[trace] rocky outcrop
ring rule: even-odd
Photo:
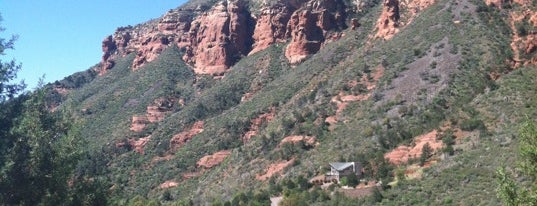
[[[348,93],[341,90],[337,96],[332,97],[331,101],[336,107],[336,111],[335,115],[327,117],[325,120],[325,122],[331,125],[334,125],[338,123],[343,112],[347,106],[350,102],[363,101],[368,100],[372,96],[373,90],[377,87],[377,83],[383,75],[385,70],[383,66],[379,65],[374,71],[371,76],[371,79],[368,78],[368,75],[363,75],[359,82],[355,80],[348,83],[347,84],[348,87],[352,89],[349,90],[355,90],[354,88],[360,85],[365,87],[365,93],[357,94],[346,94]],[[333,129],[331,126],[329,129]]]
[[[115,59],[119,56],[124,56],[138,49],[129,44],[133,37],[132,38],[133,27],[129,26],[127,27],[121,27],[116,30],[114,34],[107,37],[103,40],[102,45],[103,55],[101,61],[101,66],[98,70],[98,74],[102,76],[109,70],[112,69],[115,64]]]
[[[204,122],[202,121],[198,121],[193,124],[190,128],[178,134],[174,135],[170,141],[170,148],[172,152],[175,151],[187,142],[191,140],[194,136],[202,132],[204,127]]]
[[[294,158],[287,161],[280,162],[278,163],[274,163],[268,166],[263,174],[257,174],[256,177],[257,180],[264,181],[270,178],[276,174],[277,174],[281,173],[284,169],[290,166],[294,163],[295,159]]]
[[[431,147],[432,151],[436,151],[440,149],[444,146],[441,139],[436,138],[438,133],[437,130],[430,131],[432,132],[415,137],[413,146],[400,146],[396,148],[390,152],[384,155],[384,158],[388,160],[392,164],[398,165],[406,163],[410,160],[420,158],[422,151],[423,147],[427,144]]]
[[[173,180],[169,180],[159,185],[160,190],[161,189],[166,189],[176,187],[180,184]]]
[[[489,6],[494,6],[498,8],[503,8],[504,5],[507,5],[511,3],[513,1],[509,0],[485,0],[485,4]]]
[[[390,39],[398,32],[400,28],[411,23],[413,19],[417,16],[419,12],[423,10],[432,5],[436,1],[432,0],[384,0],[383,4],[383,8],[380,16],[378,20],[375,27],[376,31],[375,38],[382,38],[386,40]],[[401,18],[404,14],[405,20],[403,23],[401,20]],[[406,11],[402,14],[401,11]]]
[[[144,148],[147,143],[151,140],[151,136],[146,136],[148,137],[140,138],[137,140],[133,139],[129,139],[128,142],[133,150],[139,153],[140,154],[144,154]]]
[[[192,15],[196,13],[196,11],[188,10],[170,10],[162,17],[158,23],[157,27],[159,31],[166,35],[175,34],[183,34],[189,31],[191,26],[190,22],[192,21]]]
[[[241,1],[231,2],[233,1],[224,1],[219,3],[209,11],[195,18],[192,23],[188,35],[184,37],[179,44],[182,47],[186,48],[186,53],[183,58],[184,61],[194,66],[195,73],[200,74],[220,74],[224,72],[243,55],[247,55],[250,50],[252,42],[252,20],[249,12]]]
[[[149,125],[149,121],[148,118],[144,115],[140,115],[136,116],[133,116],[132,118],[130,130],[136,132],[142,132],[145,128],[148,123]]]
[[[232,153],[228,150],[224,150],[215,153],[211,155],[207,155],[203,157],[196,163],[197,167],[201,167],[207,169],[213,168],[214,167],[218,165],[222,162],[223,162],[225,158],[229,156]]]
[[[252,54],[258,52],[267,48],[274,43],[284,43],[287,39],[286,33],[287,29],[287,24],[292,15],[295,8],[289,6],[282,3],[279,3],[274,6],[269,8],[267,7],[263,8],[257,18],[255,29],[253,34],[254,44],[251,52],[249,53]]]
[[[256,135],[260,128],[263,123],[272,121],[275,116],[276,110],[273,106],[268,113],[264,113],[253,119],[251,121],[249,130],[243,135],[242,134],[241,139],[245,144],[250,141],[251,137]]]
[[[523,11],[510,11],[510,17],[509,21],[513,34],[512,41],[510,45],[513,52],[513,68],[515,68],[526,65],[537,65],[537,31],[529,29],[530,27],[537,28],[537,12],[528,8]]]
[[[333,35],[329,32],[340,30],[346,28],[345,19],[346,21],[346,11],[342,8],[346,8],[341,0],[314,0],[307,3],[307,4],[293,13],[288,23],[286,36],[291,38],[290,42],[285,52],[285,55],[291,64],[296,64],[301,62],[308,57],[306,56],[316,53],[328,37]]]
[[[393,37],[393,35],[399,31],[399,21],[400,17],[399,8],[399,0],[384,0],[383,7],[380,17],[377,22],[377,27],[376,25],[377,32],[375,37],[380,38],[389,39]]]
[[[153,104],[147,107],[145,115],[136,115],[132,117],[130,130],[136,132],[142,132],[149,123],[153,123],[161,121],[165,118],[165,116],[171,112],[173,108],[175,99],[171,98],[159,98],[155,100]]]
[[[153,123],[156,122],[162,121],[168,113],[169,114],[172,110],[174,105],[175,99],[171,98],[159,98],[155,100],[153,104],[149,106],[147,106],[146,112],[146,116],[149,122]]]
[[[112,59],[111,57],[114,52],[115,52],[117,48],[112,36],[110,35],[103,40],[102,44],[102,48],[103,54],[101,62],[101,68],[98,73],[100,75],[104,75],[107,71],[113,67],[115,63]]]
[[[316,143],[316,138],[311,136],[303,136],[297,135],[299,136],[290,136],[286,137],[280,142],[279,146],[281,146],[286,143],[290,143],[294,144],[300,142],[305,142],[303,143],[307,146],[316,146],[317,142]]]
[[[156,35],[154,36],[150,36],[145,38],[141,43],[140,47],[139,47],[132,65],[132,70],[134,71],[143,66],[144,64],[155,60],[170,43],[169,37],[162,35]]]
[[[334,37],[339,37],[338,31],[346,28],[346,17],[348,11],[356,10],[363,2],[358,2],[356,8],[348,9],[343,0],[302,0],[267,2],[255,18],[251,15],[246,2],[242,0],[222,0],[207,10],[187,8],[171,10],[159,19],[135,26],[118,28],[114,34],[105,38],[102,44],[103,54],[98,74],[103,75],[114,66],[117,58],[133,53],[136,55],[131,67],[134,71],[155,60],[167,46],[176,45],[186,51],[182,59],[193,67],[194,73],[219,75],[223,73],[243,56],[260,51],[275,43],[285,42],[290,38],[290,42],[285,52],[286,56],[291,63],[298,63],[304,60],[307,56],[315,53],[327,42]]]

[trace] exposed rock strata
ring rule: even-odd
[[[136,132],[142,132],[149,123],[153,123],[161,121],[165,118],[166,115],[170,113],[174,104],[175,99],[171,98],[157,98],[152,105],[148,106],[147,105],[146,114],[142,115],[136,115],[132,117],[130,130]]]
[[[189,33],[181,40],[180,45],[186,47],[186,54],[182,59],[194,66],[194,71],[198,74],[218,74],[224,72],[243,55],[247,55],[250,49],[252,34],[250,23],[252,24],[251,16],[243,3],[227,1],[219,3],[209,11],[195,18],[191,24]]]
[[[190,129],[188,129],[180,133],[173,136],[170,141],[170,148],[173,152],[179,148],[187,142],[191,140],[194,136],[202,132],[204,127],[204,122],[202,121],[198,121],[193,124]]]
[[[396,148],[390,152],[384,155],[385,159],[386,159],[391,163],[397,165],[403,164],[407,162],[412,159],[416,159],[420,158],[424,146],[428,143],[431,148],[433,152],[443,148],[444,145],[440,139],[437,139],[437,134],[438,134],[437,130],[430,131],[432,132],[415,137],[413,146],[400,146]]]
[[[215,153],[211,155],[208,155],[203,157],[198,161],[196,165],[203,168],[208,169],[212,168],[220,164],[225,158],[231,154],[232,153],[228,150],[224,150]]]
[[[255,53],[264,49],[275,43],[281,43],[291,40],[285,52],[289,62],[294,64],[303,61],[307,56],[316,53],[329,40],[340,37],[339,31],[346,28],[347,11],[357,9],[348,9],[342,0],[309,0],[279,1],[275,3],[266,4],[256,18],[251,14],[244,0],[225,0],[215,4],[211,9],[181,9],[171,10],[161,18],[140,25],[118,28],[114,34],[105,38],[102,44],[103,55],[98,73],[102,75],[114,67],[117,58],[134,53],[135,58],[131,66],[132,71],[142,67],[147,63],[155,60],[167,46],[176,45],[186,51],[182,59],[189,64],[197,74],[210,74],[217,75],[223,73],[243,56]]]
[[[337,31],[346,28],[346,11],[342,8],[345,8],[343,2],[338,0],[318,0],[314,1],[310,1],[304,6],[293,13],[288,23],[286,36],[291,38],[290,42],[285,52],[285,55],[291,64],[296,64],[301,62],[307,58],[307,56],[315,53],[320,49],[328,37],[333,36],[329,33],[332,31]]]
[[[251,122],[249,130],[245,134],[241,136],[241,140],[245,143],[249,142],[252,136],[255,136],[263,123],[272,121],[275,115],[276,111],[274,107],[270,109],[270,112],[261,114],[256,118],[253,119],[249,122]]]
[[[286,143],[289,143],[294,144],[302,141],[306,146],[312,146],[312,147],[317,145],[316,138],[311,136],[303,136],[297,135],[299,136],[290,136],[286,137],[280,142],[279,146],[281,146]]]
[[[425,9],[436,2],[433,0],[384,0],[383,4],[383,8],[380,17],[377,21],[375,29],[376,31],[375,38],[382,38],[386,40],[391,39],[398,31],[399,33],[400,28],[411,23],[413,19],[417,16],[419,12]],[[401,20],[404,15],[406,21],[402,22]],[[406,11],[402,14],[401,11]]]
[[[268,166],[265,171],[264,174],[257,174],[256,177],[257,180],[264,181],[270,178],[275,175],[280,173],[286,168],[290,166],[294,163],[295,159],[294,158],[287,161],[280,162],[278,163],[274,163]]]

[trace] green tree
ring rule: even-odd
[[[429,144],[430,143],[426,143],[422,148],[422,149],[420,157],[420,165],[423,166],[428,158],[431,156],[433,151]]]
[[[340,184],[344,186],[347,186],[348,184],[348,179],[345,175],[345,177],[340,178]]]
[[[0,59],[0,168],[2,168],[6,162],[4,158],[8,149],[12,146],[14,139],[9,133],[10,130],[13,126],[21,113],[23,108],[22,103],[26,100],[27,96],[22,95],[15,99],[11,98],[23,90],[25,86],[23,82],[16,84],[10,83],[16,76],[17,71],[20,70],[20,64],[16,64],[14,60],[6,61]],[[13,36],[7,40],[4,38],[0,37],[0,57],[5,55],[5,51],[13,48],[14,43],[17,37]],[[0,33],[5,29],[0,26]],[[0,17],[0,23],[2,20],[1,15]]]
[[[16,63],[15,60],[5,61],[0,59],[0,102],[3,102],[8,99],[12,98],[21,91],[25,88],[24,82],[16,83],[9,83],[17,77],[17,73],[20,69],[21,65]],[[12,36],[7,40],[4,38],[0,37],[0,55],[3,56],[5,55],[5,51],[9,49],[13,49],[14,43],[18,36]],[[0,26],[0,32],[2,32],[6,29]],[[2,21],[2,17],[0,15],[0,22]]]
[[[526,205],[537,205],[537,130],[537,126],[527,117],[519,132],[519,164],[519,169],[526,175],[530,177],[530,181],[529,186],[520,186],[511,178],[511,174],[508,174],[504,168],[497,169],[497,197],[502,200],[504,204],[509,206]]]
[[[39,204],[50,205],[57,205],[61,203],[65,203],[69,195],[68,182],[81,154],[78,136],[78,130],[69,130],[71,126],[68,121],[59,113],[53,113],[49,112],[43,99],[46,92],[42,89],[38,89],[24,104],[23,113],[20,117],[20,121],[11,128],[10,134],[14,139],[13,145],[8,148],[4,164],[0,170],[0,201],[9,205],[35,205]]]
[[[519,132],[520,140],[519,147],[520,161],[519,159],[520,166],[523,172],[527,175],[531,177],[535,180],[537,179],[537,126],[528,118],[527,118]]]
[[[307,201],[301,193],[297,192],[292,192],[282,200],[279,204],[281,206],[306,206],[308,205]]]

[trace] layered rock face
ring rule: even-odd
[[[232,2],[226,1],[217,4],[209,11],[199,16],[192,22],[189,33],[181,39],[180,47],[186,47],[186,53],[182,60],[195,66],[194,69],[197,74],[215,74],[222,73],[227,69],[242,56],[249,53],[252,42],[252,34],[253,30],[251,26],[252,21],[249,13],[242,2]]]
[[[105,38],[102,44],[103,54],[99,74],[103,75],[114,66],[116,59],[132,53],[136,55],[131,67],[133,71],[156,59],[167,46],[175,45],[184,49],[185,53],[183,60],[192,66],[195,73],[219,75],[223,73],[243,56],[255,53],[264,49],[275,43],[282,43],[290,40],[289,45],[286,49],[285,54],[291,64],[302,62],[308,55],[316,53],[327,40],[334,36],[339,36],[338,32],[346,28],[346,22],[347,10],[357,10],[348,8],[342,0],[302,0],[266,2],[257,16],[253,16],[248,9],[247,1],[239,0],[225,0],[217,3],[211,8],[204,10],[200,8],[171,10],[161,18],[140,25],[118,28],[114,34]]]
[[[287,25],[295,8],[280,3],[272,7],[266,7],[262,9],[256,21],[255,32],[254,30],[253,38],[255,42],[252,49],[251,54],[258,52],[267,48],[274,43],[282,43],[286,41],[287,37],[286,35]]]
[[[346,17],[345,6],[342,1],[336,0],[320,0],[316,1],[309,1],[306,5],[294,12],[288,24],[286,36],[291,38],[290,42],[285,52],[285,55],[291,64],[301,63],[307,56],[317,52],[325,41],[330,35],[330,31],[339,31],[346,28]]]
[[[399,11],[399,1],[397,0],[384,0],[382,13],[378,21],[377,22],[377,32],[376,37],[380,38],[389,39],[396,33],[398,32],[398,25],[400,16]]]
[[[384,0],[383,5],[383,9],[375,27],[376,31],[375,38],[382,38],[386,40],[391,39],[399,30],[402,27],[409,24],[417,15],[421,11],[425,9],[436,2],[433,0]],[[401,22],[400,20],[403,15],[407,21]],[[399,12],[402,10],[406,12],[403,13]]]

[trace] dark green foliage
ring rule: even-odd
[[[380,189],[377,188],[373,189],[373,193],[371,197],[369,198],[371,198],[371,202],[373,203],[377,203],[381,202],[383,198],[382,193],[378,190]]]
[[[463,130],[468,131],[472,131],[476,129],[485,129],[484,123],[480,119],[476,118],[470,118],[472,119],[467,119],[460,122],[460,128]]]
[[[426,143],[422,148],[420,157],[419,162],[421,166],[423,166],[427,160],[427,159],[431,157],[433,151],[429,144],[430,143]]]
[[[444,142],[445,147],[443,148],[443,152],[449,154],[449,155],[453,155],[454,154],[454,150],[453,146],[455,143],[455,137],[452,130],[446,130],[448,131],[444,131],[442,138],[441,137],[443,144]]]
[[[37,90],[24,104],[24,108],[19,121],[12,126],[10,134],[15,141],[8,149],[5,157],[6,163],[1,167],[0,190],[0,199],[7,204],[34,205],[38,204],[51,205],[58,205],[67,201],[71,195],[83,196],[85,190],[78,193],[72,193],[67,183],[83,151],[79,137],[79,129],[58,113],[50,113],[44,104],[44,90]],[[78,198],[72,199],[74,205],[76,201],[93,202],[104,202],[104,195],[93,194],[96,199]],[[84,182],[74,182],[75,187],[83,186]]]
[[[0,103],[1,103],[8,99],[13,98],[17,94],[23,90],[24,90],[25,86],[24,82],[16,83],[10,83],[17,77],[17,73],[20,69],[21,65],[15,62],[15,60],[7,61],[7,62],[0,59]],[[0,38],[0,56],[5,55],[5,50],[13,49],[14,43],[18,36],[13,36],[7,40],[1,37]],[[4,28],[0,26],[0,32],[4,32]],[[2,21],[2,17],[0,15],[0,22]]]

